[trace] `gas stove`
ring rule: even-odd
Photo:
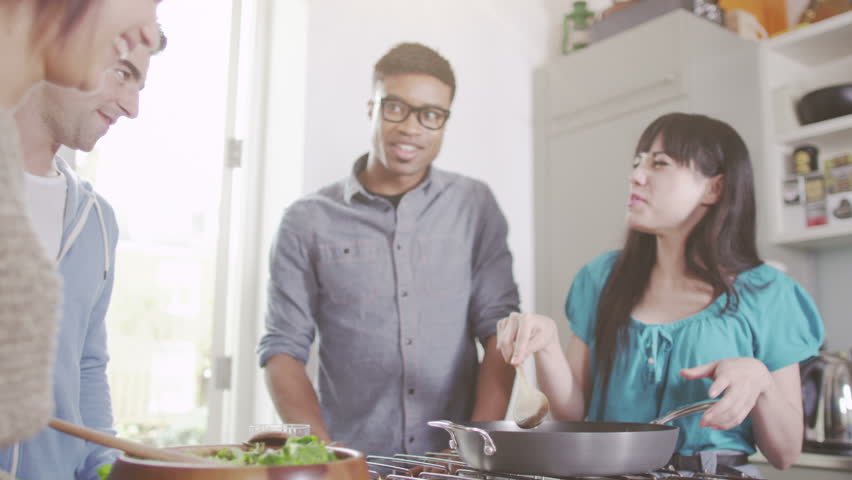
[[[737,476],[700,473],[692,473],[690,477],[683,476],[670,466],[652,473],[604,477],[567,477],[563,478],[488,472],[480,471],[469,466],[455,453],[446,453],[430,452],[423,455],[397,454],[391,457],[379,456],[367,456],[367,463],[370,469],[371,480],[518,480],[581,480],[585,479],[606,480],[735,480],[749,479],[762,480],[743,474]]]

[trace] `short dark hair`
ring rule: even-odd
[[[167,45],[168,39],[163,30],[162,25],[158,22],[157,24],[159,36],[159,42],[157,47],[152,50],[152,55],[155,55],[164,51]]]
[[[424,45],[417,43],[402,43],[390,49],[374,66],[373,85],[383,80],[386,76],[400,74],[425,74],[433,76],[451,88],[451,101],[454,97],[456,89],[455,77],[449,62],[434,50]]]

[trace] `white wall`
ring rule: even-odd
[[[531,310],[533,297],[531,168],[532,164],[531,100],[533,67],[545,60],[548,51],[557,51],[558,45],[548,49],[547,39],[553,19],[541,3],[511,0],[360,0],[356,2],[333,0],[311,0],[309,4],[306,105],[304,187],[309,192],[349,174],[353,160],[369,148],[369,138],[366,103],[370,96],[373,64],[391,47],[403,41],[418,41],[436,49],[450,61],[457,77],[457,92],[442,151],[435,163],[438,167],[479,178],[491,186],[510,225],[509,244],[515,258],[514,268],[524,307]]]

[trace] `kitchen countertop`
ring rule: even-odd
[[[835,455],[812,453],[803,452],[793,466],[798,467],[816,468],[847,471],[852,471],[852,456]],[[750,460],[755,463],[769,464],[767,460],[760,452],[750,457]]]

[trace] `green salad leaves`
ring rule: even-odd
[[[334,453],[326,449],[325,444],[315,436],[291,437],[281,449],[269,449],[262,443],[255,443],[248,451],[237,448],[225,448],[217,452],[212,458],[232,465],[306,465],[333,461],[337,459]]]
[[[326,448],[326,443],[321,441],[315,436],[307,436],[303,437],[290,437],[284,446],[279,449],[267,448],[263,442],[254,443],[248,450],[237,448],[224,448],[209,457],[229,465],[307,465],[328,462],[337,460],[335,454]],[[100,467],[97,472],[101,480],[108,480],[113,465],[108,464]]]
[[[101,466],[97,469],[97,473],[100,479],[101,480],[106,480],[109,476],[112,468],[112,464],[105,464]]]

